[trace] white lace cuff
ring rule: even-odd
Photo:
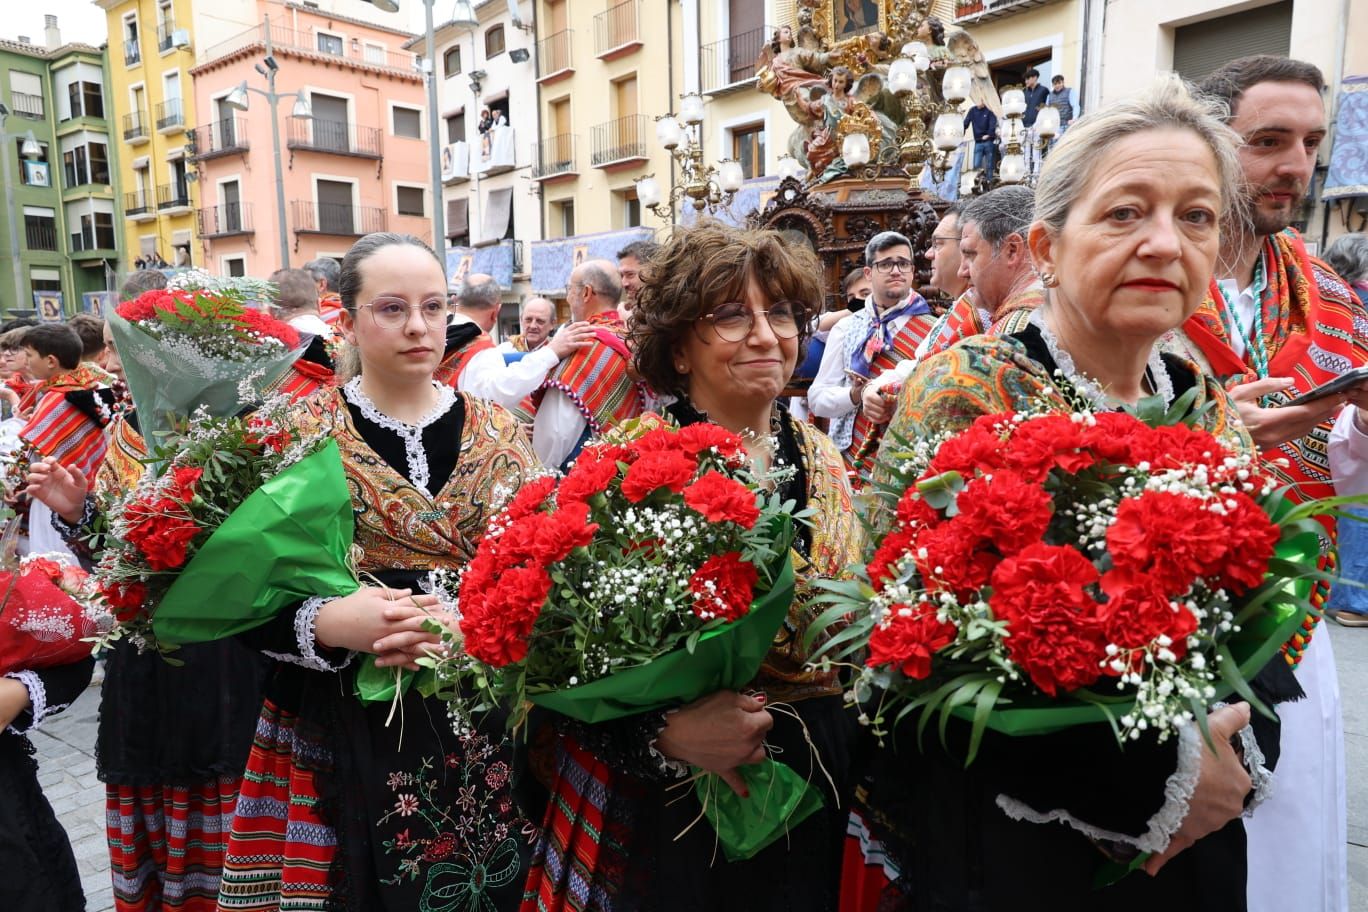
[[[17,734],[24,734],[34,730],[50,712],[47,702],[45,687],[40,676],[31,670],[20,670],[22,671],[6,673],[5,677],[16,679],[25,686],[29,694],[30,710],[31,719],[27,727],[21,728],[12,723],[7,729]]]
[[[1251,817],[1255,809],[1273,795],[1275,774],[1265,766],[1266,759],[1257,741],[1252,726],[1248,724],[1236,734],[1240,740],[1243,763],[1251,779],[1252,793],[1246,804],[1243,814],[1246,818]]]
[[[294,625],[296,636],[297,654],[277,653],[263,651],[266,655],[276,660],[323,672],[337,672],[348,666],[355,657],[355,652],[348,651],[343,660],[335,664],[330,662],[318,654],[315,627],[317,615],[323,605],[338,598],[313,597],[306,600],[296,612]]]
[[[1011,819],[1039,823],[1062,822],[1095,841],[1114,842],[1132,846],[1142,852],[1157,853],[1164,851],[1188,814],[1190,800],[1195,790],[1200,773],[1201,751],[1203,740],[1196,725],[1189,723],[1178,728],[1178,767],[1165,783],[1165,803],[1155,815],[1148,820],[1146,832],[1138,837],[1106,830],[1081,821],[1065,810],[1057,809],[1042,813],[1005,794],[997,795],[996,803]]]

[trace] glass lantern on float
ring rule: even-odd
[[[868,164],[871,157],[869,138],[861,133],[851,133],[846,136],[842,144],[842,158],[847,166],[852,169],[858,168]]]
[[[680,182],[666,189],[652,174],[642,176],[634,182],[639,203],[663,219],[673,219],[675,203],[686,197],[697,212],[713,212],[729,205],[744,182],[744,171],[739,161],[728,159],[721,160],[714,166],[706,165],[703,158],[701,135],[705,109],[704,97],[694,91],[680,95],[679,111],[674,114],[667,113],[656,118],[656,138],[682,172]]]
[[[781,180],[792,178],[801,181],[806,173],[804,166],[788,152],[779,157],[777,164],[777,174]]]
[[[1020,184],[1028,178],[1028,170],[1022,149],[1023,121],[1026,105],[1024,93],[1021,88],[1012,88],[1002,92],[1001,99],[1005,121],[1002,142],[1004,155],[998,174],[998,182],[1002,184]]]
[[[942,82],[942,93],[947,103],[957,106],[970,96],[972,81],[972,75],[968,68],[961,66],[951,66],[945,72]]]
[[[1060,132],[1060,113],[1058,108],[1047,105],[1037,112],[1034,128],[1035,143],[1038,151],[1034,158],[1032,173],[1028,177],[1033,185],[1043,163],[1044,155],[1053,140]]]

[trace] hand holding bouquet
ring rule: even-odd
[[[1147,421],[1128,413],[990,414],[948,440],[927,442],[898,476],[900,492],[892,530],[883,537],[860,580],[831,586],[833,606],[813,629],[851,615],[856,620],[826,647],[834,657],[862,656],[865,668],[854,693],[859,699],[884,691],[873,723],[886,725],[885,711],[920,712],[918,732],[939,712],[942,730],[950,714],[971,720],[970,762],[986,727],[1012,734],[1042,733],[1090,722],[1111,721],[1121,742],[1151,733],[1163,741],[1180,724],[1195,720],[1204,729],[1209,705],[1234,692],[1261,708],[1247,684],[1309,611],[1305,581],[1316,574],[1316,502],[1293,509],[1252,455],[1235,455],[1204,430],[1176,423],[1169,413],[1143,408]]]
[[[463,653],[439,663],[441,677],[455,684],[453,699],[459,714],[496,702],[511,707],[516,725],[534,703],[588,724],[687,703],[721,690],[739,690],[753,679],[789,609],[793,591],[788,529],[789,506],[761,490],[766,479],[751,473],[741,438],[713,424],[649,427],[636,437],[587,446],[564,478],[545,477],[526,486],[493,522],[460,580],[457,604]],[[753,853],[815,807],[815,798],[791,769],[771,762],[761,765],[774,782],[766,821],[730,829],[717,800],[704,801],[729,853]],[[700,796],[717,783],[700,779]]]

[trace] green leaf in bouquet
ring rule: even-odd
[[[349,562],[354,526],[351,498],[336,442],[330,439],[322,448],[263,483],[208,538],[173,582],[153,614],[152,627],[159,641],[171,643],[203,642],[230,636],[266,623],[283,609],[311,597],[346,595],[360,587]]]
[[[954,516],[956,512],[956,498],[966,483],[962,475],[956,471],[949,471],[917,482],[916,487],[922,499],[933,509],[946,512],[947,516]]]

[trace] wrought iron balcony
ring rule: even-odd
[[[575,149],[577,137],[571,133],[553,136],[534,144],[532,148],[532,178],[538,180],[573,174],[577,173],[577,169]]]
[[[336,236],[358,236],[386,230],[387,212],[384,208],[332,203],[315,203],[309,200],[292,200],[291,205],[291,220],[296,233],[322,234]]]
[[[772,38],[776,29],[771,26],[763,26],[700,47],[701,87],[705,93],[721,93],[746,87],[756,76],[758,58],[765,46]]]
[[[124,216],[129,217],[147,214],[152,211],[152,202],[143,191],[131,191],[124,194]]]
[[[156,130],[161,131],[184,126],[184,121],[181,98],[172,98],[157,104],[155,110]]]
[[[359,125],[351,122],[324,120],[316,118],[292,118],[288,118],[287,135],[287,148],[294,150],[303,150],[373,159],[380,159],[382,155],[382,132],[379,128]]]
[[[571,49],[573,31],[568,29],[553,34],[537,43],[537,76],[538,80],[561,74],[567,74],[573,70],[573,65]]]
[[[26,248],[30,250],[41,251],[58,251],[56,226],[54,220],[50,218],[41,218],[26,217],[25,222]]]
[[[188,185],[183,183],[162,184],[157,187],[157,206],[160,211],[174,208],[189,208]]]
[[[197,160],[206,160],[224,155],[244,152],[248,150],[249,144],[246,134],[246,119],[234,116],[221,119],[195,128],[190,136],[194,151],[193,157]]]
[[[123,139],[127,142],[134,143],[146,140],[149,135],[146,115],[141,111],[134,111],[122,116],[122,131]]]
[[[610,57],[625,53],[641,46],[642,42],[640,28],[640,0],[625,0],[594,16],[595,36],[595,54],[600,57]]]
[[[197,209],[197,220],[199,235],[204,238],[217,238],[255,234],[250,203],[237,202]]]
[[[968,22],[977,23],[990,21],[1034,7],[1044,5],[1055,0],[955,0],[955,23]]]
[[[141,62],[141,55],[140,46],[137,42],[130,43],[125,39],[124,50],[124,58],[126,66],[132,66]]]
[[[632,115],[591,127],[591,162],[594,167],[603,167],[615,164],[646,159],[648,155],[647,138],[651,132],[650,119],[645,115]]]
[[[164,52],[170,50],[173,46],[173,37],[176,30],[176,26],[174,22],[168,20],[159,25],[157,31],[157,42],[159,52]]]

